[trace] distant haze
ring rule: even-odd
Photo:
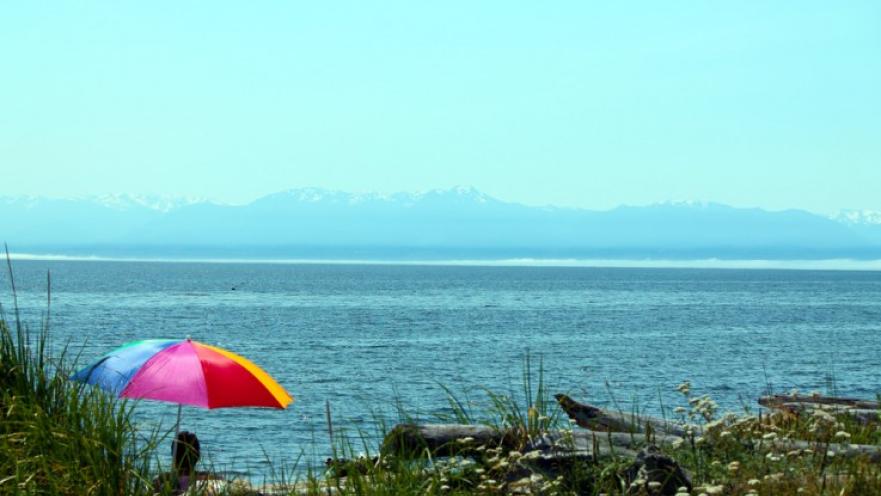
[[[243,205],[223,205],[194,198],[115,196],[73,199],[30,197],[1,197],[0,238],[12,245],[13,251],[70,255],[178,258],[274,258],[394,260],[420,259],[601,258],[632,259],[821,259],[836,258],[881,259],[881,214],[870,211],[844,211],[830,219],[800,210],[773,211],[737,208],[715,203],[668,203],[645,206],[623,206],[605,211],[550,207],[533,207],[501,201],[473,188],[434,190],[423,193],[361,194],[308,188],[273,193]]]
[[[797,208],[828,216],[842,209],[881,210],[881,28],[881,3],[876,0],[689,2],[480,1],[408,2],[180,2],[81,2],[61,0],[50,2],[4,2],[0,19],[0,110],[0,195],[79,196],[116,192],[196,195],[240,205],[287,187],[313,186],[359,192],[415,191],[469,184],[497,198],[533,206],[550,205],[594,209],[678,200],[707,200],[737,207]]]

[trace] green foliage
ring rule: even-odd
[[[148,494],[148,454],[152,446],[149,441],[137,440],[129,406],[101,392],[68,380],[69,369],[64,351],[58,358],[52,358],[47,345],[49,325],[45,323],[36,335],[31,334],[20,318],[16,307],[12,323],[0,313],[0,494],[86,494],[95,495]]]

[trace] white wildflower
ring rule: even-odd
[[[832,415],[825,411],[819,409],[814,411],[813,415],[816,421],[820,421],[830,423],[834,423],[835,419]]]
[[[528,460],[532,460],[536,459],[540,457],[542,453],[540,450],[533,450],[528,452],[523,455],[523,458]]]

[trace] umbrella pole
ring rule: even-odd
[[[176,422],[175,435],[175,439],[177,439],[177,437],[180,432],[180,424],[181,418],[182,404],[179,404],[178,407],[177,418]]]

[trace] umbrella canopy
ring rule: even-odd
[[[128,343],[102,357],[96,362],[73,375],[72,379],[101,387],[121,397],[151,399],[212,409],[227,407],[256,407],[285,408],[294,400],[280,385],[258,366],[243,357],[223,349],[187,339],[183,340],[145,340]]]

